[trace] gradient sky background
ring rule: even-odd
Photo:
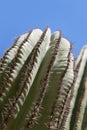
[[[51,28],[52,32],[56,31],[57,30],[61,30],[63,36],[70,40],[74,47],[73,50],[75,56],[78,54],[83,45],[87,44],[87,0],[13,0],[1,0],[0,3],[0,57],[2,56],[5,51],[8,47],[13,44],[15,38],[21,34],[33,28],[38,27],[42,29],[43,30],[47,25]]]

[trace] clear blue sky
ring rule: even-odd
[[[40,27],[38,28],[44,29],[47,25],[51,28],[52,32],[56,31],[57,30],[61,30],[63,36],[70,40],[74,47],[74,55],[77,55],[82,47],[83,45],[87,44],[87,0],[1,0],[0,3],[0,56],[2,56],[5,51],[8,47],[13,44],[15,38],[21,34],[35,27]]]

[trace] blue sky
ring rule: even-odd
[[[56,31],[57,30],[61,30],[63,36],[70,40],[74,47],[73,46],[74,51],[73,51],[75,56],[79,53],[80,49],[86,44],[87,44],[87,0],[13,0],[15,1],[9,0],[1,0],[0,3],[0,57],[4,54],[5,50],[13,44],[15,38],[21,34],[33,28],[38,27],[42,29],[43,30],[47,25],[51,28],[52,32]]]

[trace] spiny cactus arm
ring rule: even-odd
[[[77,72],[75,81],[74,85],[74,89],[72,101],[72,108],[73,108],[71,120],[70,126],[70,130],[83,130],[82,127],[82,122],[84,117],[84,113],[86,108],[87,102],[87,47],[84,47],[81,52],[78,58],[77,59],[75,66],[75,71]]]
[[[42,130],[46,129],[47,125],[49,128],[47,129],[57,129],[56,123],[54,123],[56,119],[55,118],[59,119],[57,118],[59,117],[55,117],[55,115],[53,115],[53,118],[52,115],[50,115],[50,112],[52,107],[53,101],[55,102],[56,101],[55,97],[57,89],[58,90],[60,89],[58,88],[60,83],[62,77],[68,65],[68,62],[70,62],[69,59],[70,61],[71,59],[71,66],[70,64],[71,68],[71,76],[72,78],[68,81],[70,82],[65,81],[65,83],[61,85],[67,84],[66,85],[66,87],[72,83],[69,83],[73,81],[73,67],[72,69],[73,64],[72,58],[70,56],[70,59],[69,58],[68,56],[71,52],[70,51],[70,43],[66,40],[62,38],[60,43],[58,49],[57,53],[56,58],[52,67],[51,74],[49,77],[47,84],[45,79],[45,82],[48,87],[48,89],[42,103],[42,105],[41,105],[43,109],[40,109],[41,113],[40,119],[37,120],[37,122],[41,122],[37,125],[33,125],[35,126],[31,129],[33,130],[42,129]],[[32,117],[31,115],[32,118],[30,118],[29,117],[29,121],[27,125],[26,130],[28,130],[28,127],[31,127],[32,121],[31,119],[30,121],[30,119],[34,118],[33,119],[35,118],[34,112],[35,112],[34,110],[36,109],[33,109],[33,113],[31,113]],[[55,110],[54,109],[53,114],[54,114],[57,112],[60,112],[61,107],[58,111],[57,107],[57,103],[54,107],[55,107],[56,111],[55,113]],[[64,100],[63,93],[59,92],[61,93],[61,105],[63,105],[62,102]],[[50,126],[48,125],[49,123],[47,122],[52,118],[51,122],[50,120],[51,125]],[[38,106],[36,107],[37,106],[33,107],[36,108],[38,110],[39,107]],[[51,117],[50,118],[49,120],[49,115]],[[66,92],[64,92],[65,94],[66,96]],[[68,71],[70,70],[66,71],[69,73]],[[42,87],[43,89],[43,84]],[[45,78],[47,78],[46,76]],[[68,74],[67,75],[68,77]]]
[[[34,106],[36,103],[35,103],[40,92],[42,87],[41,86],[41,80],[43,79],[47,72],[49,66],[50,67],[52,66],[49,64],[53,64],[51,63],[54,58],[52,58],[53,54],[56,50],[54,50],[54,47],[50,47],[44,59],[43,60],[39,70],[34,81],[32,86],[31,87],[30,91],[27,98],[25,102],[26,105],[27,103],[27,110],[29,111],[28,114],[29,113],[27,117],[28,117],[28,120],[31,114],[31,111],[33,110]],[[14,127],[14,129],[18,129],[16,127],[18,123],[21,119],[22,118],[26,119],[23,117],[25,117],[25,113],[27,113],[26,109],[25,105],[24,105],[18,116],[18,120],[17,118],[16,122],[17,123]],[[36,113],[35,120],[32,122],[35,123],[36,119],[37,121],[38,115],[38,110]],[[20,123],[22,123],[23,126],[24,121]],[[39,105],[38,108],[40,107]],[[45,90],[46,92],[46,89]],[[31,109],[32,107],[32,110]]]
[[[4,71],[7,66],[8,66],[9,62],[10,64],[11,62],[16,56],[19,49],[20,47],[21,49],[21,47],[25,42],[25,45],[28,41],[31,45],[30,49],[31,47],[31,52],[32,50],[32,49],[34,46],[36,42],[37,40],[38,42],[38,38],[41,36],[42,32],[40,29],[35,29],[33,30],[28,32],[22,35],[18,38],[17,39],[11,48],[8,49],[4,55],[1,61],[0,68],[0,76],[3,71],[3,69]],[[33,39],[35,40],[30,40]]]
[[[31,86],[38,70],[43,58],[44,58],[44,56],[47,50],[46,47],[49,45],[50,41],[50,29],[46,29],[42,35],[41,36],[34,49],[29,63],[28,63],[24,77],[24,79],[25,80],[21,81],[20,88],[16,95],[13,99],[9,99],[9,102],[7,106],[7,114],[5,114],[5,116],[3,112],[3,122],[5,122],[5,124],[7,124],[10,116],[11,119],[11,117],[16,118],[17,115],[20,110],[20,109],[22,106],[27,96]]]
[[[11,57],[12,54],[13,56],[12,55],[13,59],[11,60],[11,58],[9,58],[11,61],[6,62],[7,63],[7,67],[5,70],[6,65],[2,70],[5,69],[4,72],[2,73],[4,73],[2,78],[1,76],[1,80],[5,79],[4,80],[4,83],[1,84],[0,87],[1,85],[0,96],[0,100],[3,101],[3,97],[7,95],[6,94],[9,90],[10,86],[11,88],[11,83],[12,83],[17,74],[19,69],[21,68],[20,65],[22,66],[21,61],[20,62],[21,58],[23,63],[24,60],[23,55],[21,50],[24,49],[22,47],[24,43],[23,40],[20,45],[21,46],[16,46],[19,48],[15,50],[15,55],[13,51],[12,50],[10,56]],[[2,61],[3,64],[2,64],[4,67],[4,64]],[[7,56],[9,57],[9,53]],[[9,62],[11,63],[8,64],[8,62]],[[4,58],[3,60],[5,60]],[[26,60],[26,57],[25,58]]]
[[[69,41],[61,37],[60,31],[56,31],[51,37],[50,28],[45,28],[47,29],[43,32],[39,29],[34,29],[29,32],[24,34],[18,38],[16,40],[12,47],[8,49],[4,56],[0,60],[0,130],[31,130],[46,130],[44,129],[53,130],[87,130],[87,45],[82,49],[79,55],[75,61],[73,58],[71,51],[72,48]]]
[[[28,116],[29,119],[27,125],[26,123],[26,128],[28,128],[32,127],[32,126],[35,122],[36,121],[37,121],[40,114],[39,112],[41,108],[44,97],[48,87],[49,77],[50,77],[51,69],[55,61],[58,51],[58,47],[60,43],[61,35],[59,35],[56,40],[54,44],[54,46],[51,46],[46,55],[44,60],[43,61],[43,66],[42,64],[43,70],[45,69],[44,66],[45,68],[45,63],[47,63],[47,67],[45,73],[45,75],[43,71],[43,74],[44,76],[42,77],[41,78],[39,82],[40,82],[40,85],[38,86],[42,86],[41,87],[38,94],[35,102],[33,106],[31,111],[29,113],[29,118]],[[45,61],[50,61],[48,63]]]
[[[20,70],[29,56],[33,49],[35,45],[39,39],[42,33],[43,32],[39,29],[34,29],[34,30],[27,34],[27,35],[24,40],[25,41],[21,41],[23,38],[21,40],[21,36],[20,39],[20,44],[21,42],[20,46],[18,41],[17,45],[19,45],[19,47],[16,51],[15,54],[16,52],[14,59],[13,57],[12,61],[9,62],[12,62],[8,64],[7,67],[3,73],[4,73],[3,77],[1,79],[2,81],[0,83],[1,83],[0,86],[0,100],[3,101],[4,99],[4,98],[9,91],[11,87],[13,82],[16,78]],[[2,83],[3,80],[5,81]],[[31,40],[34,39],[36,40]],[[37,32],[37,36],[36,34]]]

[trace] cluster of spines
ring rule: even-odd
[[[7,129],[7,130],[11,129],[15,130],[15,129],[19,130],[20,128],[26,130],[30,129],[35,130],[40,129],[45,130],[43,129],[54,130],[83,130],[80,128],[87,128],[87,125],[84,127],[82,123],[84,123],[86,119],[84,117],[84,113],[87,113],[86,107],[87,103],[86,97],[87,93],[87,71],[86,67],[87,59],[86,55],[87,51],[87,47],[84,47],[81,52],[76,61],[75,62],[71,52],[72,48],[69,41],[61,37],[60,31],[55,32],[51,37],[50,31],[47,27],[43,34],[42,31],[38,29],[33,30],[21,36],[17,39],[12,47],[8,49],[3,58],[0,59],[0,103],[1,105],[0,112],[2,116],[1,118],[0,129],[4,130]],[[22,78],[18,78],[20,79],[17,90],[10,96],[12,89],[17,86],[14,85],[17,80],[18,76],[20,76],[20,71],[22,74],[23,67],[25,67]],[[53,89],[54,86],[55,93],[51,95],[53,99],[49,102],[49,106],[47,109],[46,105],[47,101],[44,98],[50,95],[49,93],[49,89]],[[31,94],[36,83],[37,87],[35,88],[37,93],[33,97]],[[25,109],[26,108],[25,116],[23,113],[24,120],[23,118],[22,124],[20,118],[22,113]],[[18,125],[17,121],[20,121],[19,128],[14,124]],[[32,96],[34,99],[28,104],[28,100],[32,100]],[[47,115],[43,112],[47,112],[46,108],[48,111]],[[37,121],[39,125],[34,125]],[[81,88],[82,92],[79,92]],[[41,119],[41,124],[39,123]],[[73,121],[74,118],[75,124]],[[13,122],[11,126],[12,120]],[[81,122],[81,124],[78,123]],[[78,99],[78,104],[77,102]]]

